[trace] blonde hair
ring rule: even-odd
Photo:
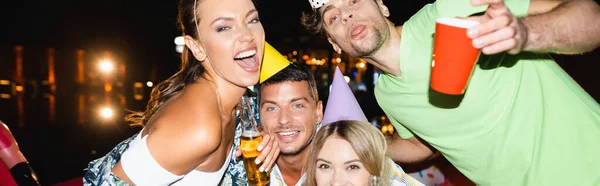
[[[308,176],[303,186],[316,186],[316,179],[315,175],[317,166],[316,165],[318,155],[326,141],[331,137],[338,137],[347,141],[352,147],[357,156],[365,168],[371,175],[376,176],[377,185],[390,186],[390,177],[391,175],[390,166],[387,162],[387,144],[385,138],[382,133],[369,123],[367,122],[352,120],[342,120],[324,126],[318,131],[313,141],[312,148],[310,149],[306,172]]]

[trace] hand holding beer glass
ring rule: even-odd
[[[474,47],[471,40],[467,35],[467,29],[480,23],[473,21],[456,18],[439,18],[436,21],[431,77],[431,88],[438,92],[453,95],[459,95],[464,94],[466,88],[471,74],[479,57],[480,50]]]
[[[278,150],[272,151],[266,151],[263,144],[259,150],[263,137],[258,129],[257,123],[254,117],[254,114],[250,104],[250,98],[247,96],[243,96],[240,101],[239,108],[239,114],[242,127],[242,133],[240,143],[240,150],[241,148],[245,168],[248,181],[251,186],[263,186],[268,185],[270,178],[270,173],[268,171],[274,162],[274,158],[269,164],[268,167],[263,165],[266,161],[257,163],[256,160],[262,152],[271,153],[279,153]],[[277,143],[268,143],[271,145],[275,145],[275,148],[279,148]],[[266,160],[270,159],[266,157],[262,158]],[[274,141],[274,138],[269,140]]]

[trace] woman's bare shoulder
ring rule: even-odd
[[[161,120],[165,122],[163,125],[170,123],[178,126],[172,128],[182,135],[188,134],[195,137],[202,137],[204,132],[219,133],[221,120],[221,113],[217,99],[217,95],[215,89],[209,85],[203,84],[194,84],[185,88],[184,88],[180,94],[167,108]],[[205,139],[200,139],[204,141]]]
[[[185,89],[173,100],[166,105],[165,109],[156,122],[147,140],[149,148],[155,158],[158,162],[163,161],[167,164],[164,168],[173,167],[174,173],[184,172],[188,169],[193,169],[215,150],[219,147],[221,140],[221,121],[219,107],[216,98],[216,94],[211,92],[211,90],[200,87],[193,89]],[[186,169],[180,169],[180,167],[186,167]]]

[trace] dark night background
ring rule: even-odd
[[[57,1],[25,0],[24,1],[0,1],[0,79],[10,80],[23,86],[24,90],[8,99],[0,99],[0,119],[9,126],[23,153],[28,159],[44,185],[49,185],[82,175],[88,162],[105,154],[120,141],[135,133],[139,128],[131,127],[123,122],[124,109],[139,110],[144,109],[150,89],[145,87],[143,100],[135,100],[132,95],[134,82],[161,81],[178,71],[179,55],[175,50],[174,37],[181,35],[176,26],[177,0],[110,0],[88,1],[61,0]],[[321,37],[309,35],[299,24],[301,12],[310,8],[306,0],[255,0],[266,35],[266,41],[285,54],[295,51],[332,51],[329,44]],[[86,84],[76,84],[76,53],[78,49],[85,51],[86,72],[96,70],[94,65],[108,50],[117,62],[126,65],[125,76],[119,76],[122,86],[115,86],[113,100],[120,100],[119,95],[127,100],[125,104],[115,109],[115,116],[111,121],[97,118],[97,105],[101,105],[100,98],[104,96],[102,84],[97,76],[86,75]],[[559,64],[586,90],[596,99],[600,100],[598,69],[600,61],[600,50],[580,55],[553,55]],[[390,19],[397,24],[401,24],[431,0],[413,1],[400,1],[384,0],[392,15]],[[367,92],[357,93],[357,97],[368,118],[384,115],[376,104],[372,94],[372,83],[366,83]],[[48,69],[46,52],[49,47],[55,50],[56,91],[50,91],[42,82],[47,79]],[[15,81],[15,49],[16,45],[23,46],[23,82]],[[78,101],[81,94],[86,102],[83,114],[85,119],[81,121],[78,111]],[[320,98],[325,101],[328,95],[325,88],[320,88]],[[314,67],[314,71],[323,71],[331,75],[331,68]],[[19,115],[19,98],[22,102],[23,117]],[[372,82],[372,75],[366,75],[365,82]],[[372,66],[368,65],[366,73],[373,73]],[[54,96],[54,104],[46,95]],[[4,87],[0,91],[11,91]]]

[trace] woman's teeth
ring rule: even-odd
[[[252,50],[250,50],[239,53],[238,55],[233,58],[237,60],[238,60],[246,58],[252,56],[256,54],[256,50],[254,49]]]

